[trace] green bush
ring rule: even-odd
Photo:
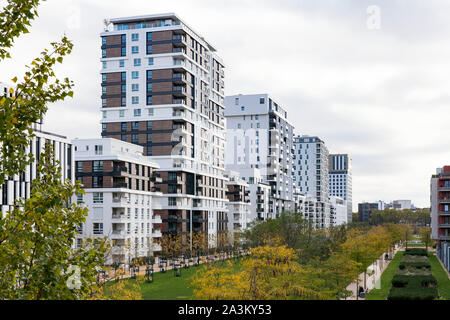
[[[390,291],[387,299],[390,300],[431,300],[435,299],[438,295],[438,291],[436,287],[422,288],[404,288],[392,287]]]
[[[429,262],[414,262],[402,261],[399,266],[399,269],[403,270],[404,269],[408,267],[412,267],[420,269],[422,268],[427,269],[431,269],[431,266]]]
[[[423,256],[427,256],[428,254],[426,249],[420,248],[410,248],[405,250],[405,255],[412,255]]]
[[[437,282],[434,276],[430,275],[400,275],[396,274],[392,280],[392,286],[388,296],[388,300],[432,300],[438,297]]]

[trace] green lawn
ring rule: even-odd
[[[391,282],[394,275],[398,269],[404,253],[404,251],[398,251],[381,276],[381,289],[372,289],[368,294],[364,300],[386,300],[391,286]]]
[[[191,266],[187,269],[181,269],[181,277],[174,277],[174,270],[169,270],[165,273],[161,273],[159,272],[154,274],[152,283],[143,283],[141,286],[141,293],[144,300],[190,300],[193,294],[193,289],[191,286],[191,282],[195,273],[205,267],[203,264],[199,266]],[[235,263],[234,266],[235,270],[239,269],[239,263]],[[106,284],[105,290],[105,294],[108,294],[108,284]],[[125,279],[126,282],[134,282],[134,279]],[[215,262],[220,265],[222,262]]]
[[[440,299],[445,300],[450,300],[450,280],[447,274],[443,268],[442,267],[437,258],[434,254],[432,256],[430,253],[429,260],[431,265],[433,277],[434,276],[438,282],[438,288]]]

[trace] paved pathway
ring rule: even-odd
[[[391,260],[385,260],[384,257],[386,253],[383,253],[378,260],[377,260],[371,265],[367,269],[367,273],[372,273],[372,275],[366,275],[366,282],[364,285],[364,273],[359,275],[358,287],[360,286],[364,288],[369,291],[374,288],[380,285],[378,281],[386,268],[389,264]],[[346,300],[364,300],[364,298],[356,297],[357,291],[356,281],[349,285],[346,289],[352,291],[352,296],[347,298]],[[394,250],[392,257],[393,258],[398,251],[403,250],[401,247],[397,246]]]

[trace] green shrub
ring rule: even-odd
[[[423,256],[427,256],[428,254],[426,249],[420,248],[410,248],[405,250],[405,255],[412,255]]]
[[[399,269],[403,270],[404,269],[408,267],[411,267],[420,269],[422,268],[427,269],[431,269],[431,266],[429,262],[412,262],[402,261],[399,266]]]
[[[430,275],[403,275],[395,274],[392,280],[392,286],[388,296],[388,300],[432,300],[438,297],[437,282],[434,276]]]
[[[387,298],[389,300],[431,300],[435,299],[438,295],[438,291],[436,287],[421,288],[421,287],[417,288],[401,287],[402,288],[396,287],[392,287]]]

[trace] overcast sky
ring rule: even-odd
[[[31,33],[23,36],[17,41],[12,52],[13,59],[0,63],[0,81],[7,82],[16,75],[22,76],[26,65],[45,47],[66,33],[75,45],[74,51],[57,70],[58,76],[69,76],[76,84],[74,98],[51,106],[46,118],[46,130],[66,135],[70,138],[92,138],[100,136],[100,69],[101,43],[99,34],[103,29],[103,18],[174,12],[215,46],[226,65],[225,78],[226,94],[269,93],[286,108],[298,134],[316,135],[325,141],[331,153],[349,153],[353,160],[353,188],[354,210],[357,202],[378,200],[411,199],[419,207],[429,206],[429,179],[437,167],[450,163],[450,79],[449,74],[450,60],[450,2],[443,0],[387,0],[383,1],[345,0],[239,0],[213,1],[209,0],[117,1],[48,0],[39,7],[40,17],[33,22]]]

